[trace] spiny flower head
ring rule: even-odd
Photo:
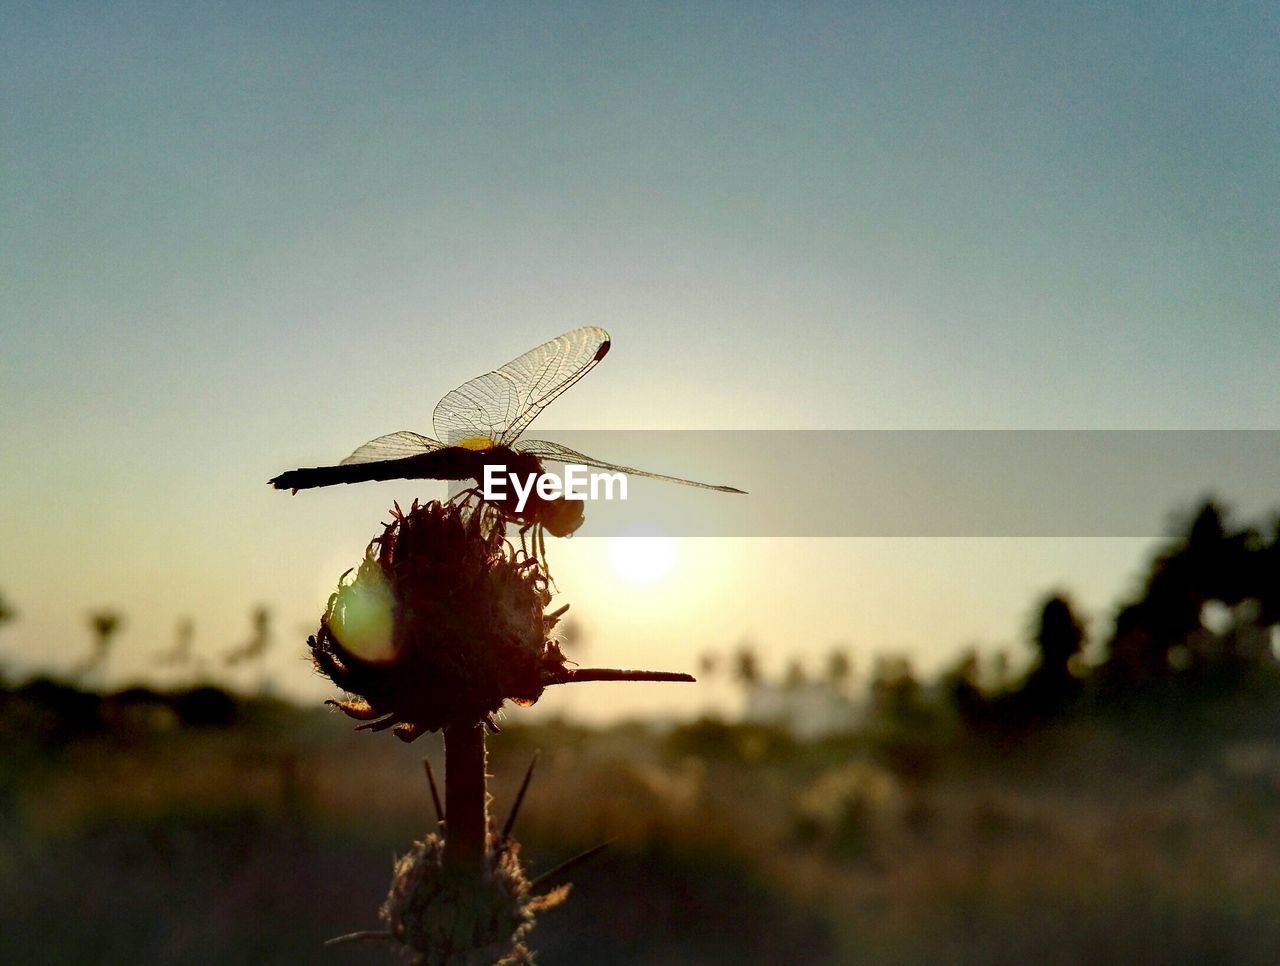
[[[428,966],[435,964],[513,964],[533,962],[522,941],[533,927],[536,914],[564,902],[570,888],[567,884],[535,897],[518,857],[519,844],[509,840],[487,850],[482,873],[477,877],[451,871],[444,857],[444,842],[438,834],[430,834],[396,862],[391,887],[380,913],[393,939],[418,954],[414,962]]]
[[[549,636],[563,610],[548,614],[549,580],[536,559],[516,551],[506,539],[501,526],[485,526],[482,513],[464,503],[416,503],[405,513],[397,506],[381,534],[372,541],[353,579],[344,578],[330,599],[318,633],[309,640],[316,668],[355,698],[335,704],[373,730],[392,728],[406,742],[451,723],[484,721],[490,728],[505,699],[531,705],[565,669],[564,655]]]

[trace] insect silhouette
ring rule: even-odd
[[[579,380],[605,357],[611,346],[610,333],[599,327],[579,327],[532,349],[498,369],[472,379],[445,395],[434,409],[433,426],[439,440],[405,430],[371,439],[337,465],[290,470],[269,481],[272,486],[293,491],[330,485],[398,479],[474,480],[479,485],[487,465],[503,465],[505,472],[524,479],[543,472],[542,460],[552,460],[727,493],[744,493],[735,487],[701,483],[606,462],[550,441],[521,439],[523,432],[545,407]],[[562,537],[575,532],[584,521],[583,501],[560,497],[542,498],[534,486],[520,510],[514,493],[489,503],[505,518],[525,527],[536,527]]]

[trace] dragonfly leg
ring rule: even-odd
[[[545,534],[545,528],[539,525],[536,532],[537,550],[536,560],[545,580],[544,589],[549,592],[554,592],[557,588],[551,573],[546,553]]]
[[[446,502],[453,503],[467,504],[474,498],[479,498],[479,490],[475,487],[471,487],[459,491]]]

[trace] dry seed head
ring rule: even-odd
[[[444,842],[434,833],[418,843],[396,863],[391,888],[380,912],[393,938],[418,954],[415,963],[430,966],[437,964],[517,964],[532,961],[522,941],[534,924],[535,914],[564,902],[570,888],[566,885],[539,896],[533,896],[518,857],[518,845],[510,840],[487,853],[480,877],[449,871],[444,862]]]
[[[397,506],[381,535],[372,541],[353,579],[345,578],[331,598],[317,634],[309,640],[316,668],[356,698],[336,704],[374,730],[392,728],[406,742],[452,722],[491,722],[505,700],[531,705],[565,669],[560,647],[548,638],[559,616],[545,611],[551,599],[546,576],[536,561],[513,550],[499,527],[484,528],[479,514],[462,504],[432,502],[402,512]]]

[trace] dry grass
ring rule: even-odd
[[[568,906],[547,915],[533,937],[544,962],[706,963],[775,962],[1275,962],[1280,954],[1280,745],[1263,740],[1161,748],[1099,727],[1067,729],[1012,752],[945,747],[928,776],[902,775],[857,743],[777,751],[748,761],[716,742],[700,753],[697,737],[654,738],[635,728],[605,732],[511,727],[491,743],[494,811],[503,817],[534,746],[545,749],[518,830],[536,872],[608,837],[618,841],[604,857],[575,874],[578,887]],[[0,900],[7,912],[0,949],[3,962],[317,962],[319,941],[334,933],[371,926],[390,871],[390,859],[433,822],[419,757],[439,752],[431,737],[413,746],[357,734],[333,716],[282,713],[273,722],[234,729],[86,739],[10,760],[0,792]],[[382,962],[382,952],[324,952],[326,962]]]

